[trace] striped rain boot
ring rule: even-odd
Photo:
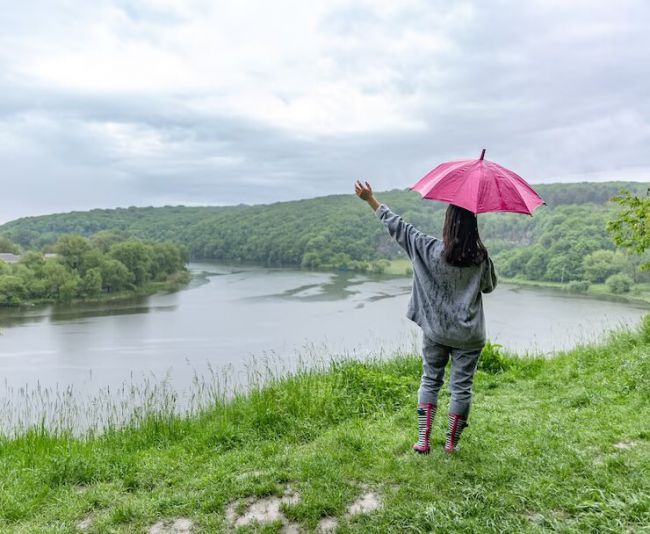
[[[418,440],[412,447],[415,452],[422,454],[428,454],[430,450],[429,440],[432,426],[432,422],[436,412],[437,406],[433,404],[424,404],[420,403],[417,408],[418,420]]]
[[[459,442],[462,431],[468,426],[467,421],[459,415],[450,413],[448,416],[448,431],[446,435],[446,440],[444,450],[449,454],[459,451]]]

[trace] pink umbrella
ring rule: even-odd
[[[479,159],[454,161],[440,164],[409,189],[419,192],[426,199],[444,201],[464,208],[476,214],[487,212],[509,212],[522,213],[531,215],[536,208],[545,202],[522,178],[515,173],[493,162],[483,159],[486,151],[484,148]]]

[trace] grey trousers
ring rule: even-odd
[[[473,379],[476,370],[481,349],[468,350],[455,348],[439,344],[423,335],[423,371],[420,387],[418,391],[418,402],[424,404],[429,403],[437,405],[439,391],[443,385],[445,368],[451,356],[451,374],[449,382],[449,389],[451,397],[449,408],[449,413],[460,415],[466,419],[469,413],[471,404]]]

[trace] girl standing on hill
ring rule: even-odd
[[[446,214],[442,240],[422,233],[375,198],[369,183],[357,181],[354,186],[357,196],[366,201],[385,226],[390,235],[406,253],[411,260],[413,268],[413,281],[411,297],[406,315],[423,329],[423,369],[417,407],[419,438],[412,448],[417,452],[425,454],[430,452],[429,437],[447,362],[451,359],[451,376],[449,386],[451,398],[448,417],[448,428],[444,450],[450,454],[457,450],[462,431],[466,426],[472,398],[472,385],[480,354],[486,340],[482,293],[491,293],[498,283],[493,264],[479,236],[476,217],[473,213],[455,205],[449,205]]]

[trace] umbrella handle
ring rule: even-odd
[[[484,148],[483,147],[479,160],[483,160],[486,152],[486,149]]]

